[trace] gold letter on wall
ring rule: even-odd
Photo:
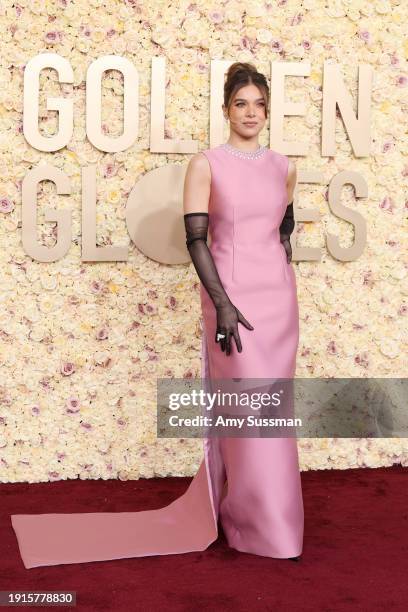
[[[308,145],[299,141],[284,141],[284,117],[288,115],[297,116],[302,116],[306,115],[306,108],[304,103],[289,102],[285,102],[285,75],[298,76],[310,76],[310,62],[271,62],[271,84],[270,107],[270,144],[271,148],[285,155],[308,155]]]
[[[334,156],[336,151],[335,139],[336,117],[336,106],[338,106],[355,155],[359,157],[368,156],[370,152],[370,131],[371,109],[372,68],[368,65],[359,66],[358,95],[355,113],[353,109],[351,97],[345,87],[338,65],[325,61],[324,66],[323,93],[322,142],[322,155],[327,156]]]
[[[112,55],[108,55],[97,59],[91,63],[87,71],[86,104],[86,128],[89,141],[98,149],[105,152],[118,152],[126,150],[134,143],[138,136],[138,72],[132,63],[124,57]],[[102,114],[102,105],[101,96],[102,78],[104,71],[114,69],[122,72],[124,79],[124,90],[123,131],[120,137],[113,137],[103,134],[101,130]]]
[[[97,236],[96,221],[96,165],[87,166],[82,168],[82,261],[128,261],[128,249],[126,246],[122,247],[106,246],[97,246],[96,241]]]
[[[329,205],[332,212],[341,219],[348,221],[354,225],[354,244],[350,247],[340,247],[338,236],[328,233],[326,238],[327,248],[330,254],[339,261],[351,261],[355,260],[363,253],[367,237],[366,222],[362,215],[356,211],[350,209],[341,203],[341,189],[346,184],[352,184],[355,188],[356,196],[366,198],[368,191],[367,185],[364,179],[359,173],[350,170],[338,173],[330,182],[328,196]]]
[[[47,110],[55,110],[59,112],[59,128],[57,133],[51,137],[47,137],[40,134],[38,127],[39,103],[39,80],[41,70],[45,68],[54,68],[58,73],[59,81],[65,83],[73,83],[73,73],[71,65],[65,58],[53,53],[44,53],[36,56],[27,62],[24,72],[23,130],[24,135],[29,144],[38,150],[50,152],[56,151],[66,146],[72,137],[73,125],[73,100],[61,98],[47,98]]]
[[[71,245],[71,212],[67,210],[58,210],[47,208],[44,212],[46,221],[57,222],[58,230],[57,244],[51,248],[38,244],[37,237],[36,217],[37,211],[37,193],[38,183],[43,180],[49,180],[55,183],[58,194],[71,194],[70,183],[68,176],[60,170],[49,164],[44,164],[31,169],[25,176],[22,182],[22,242],[25,252],[34,259],[41,262],[54,262],[66,255]]]
[[[151,116],[150,139],[150,152],[155,153],[196,153],[198,150],[198,142],[192,139],[177,139],[165,138],[164,134],[165,116],[165,57],[152,57],[152,64],[151,93]]]

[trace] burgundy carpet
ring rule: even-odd
[[[136,481],[75,480],[35,484],[0,484],[0,544],[1,548],[0,590],[76,590],[77,607],[62,607],[67,610],[157,611],[163,609],[171,611],[222,610],[241,611],[266,610],[275,612],[298,611],[406,611],[408,604],[408,468],[394,466],[389,468],[315,471],[302,473],[305,514],[305,534],[303,555],[299,563],[241,553],[229,548],[222,535],[204,552],[24,569],[9,515],[15,513],[133,511],[157,508],[170,503],[187,488],[190,478],[143,479]]]

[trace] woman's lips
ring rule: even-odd
[[[249,123],[251,122],[246,122],[248,123],[244,123],[244,125],[251,127],[255,126],[256,125],[258,124],[255,122]]]

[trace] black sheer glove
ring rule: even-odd
[[[207,242],[209,219],[209,214],[204,212],[186,213],[184,218],[186,233],[186,244],[197,273],[214,304],[217,316],[217,325],[215,342],[220,342],[221,350],[229,355],[231,351],[231,336],[234,337],[238,352],[242,352],[242,346],[238,330],[238,322],[242,323],[247,329],[253,330],[254,328],[231,302],[221,282],[211,253],[208,247]]]
[[[290,264],[292,257],[292,250],[290,240],[290,236],[294,230],[295,224],[293,206],[293,201],[288,204],[284,217],[282,221],[279,229],[280,235],[280,241],[283,245],[285,249],[287,257],[287,263]]]

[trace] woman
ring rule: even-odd
[[[202,377],[204,381],[242,379],[241,388],[255,386],[256,379],[294,378],[299,332],[299,318],[295,275],[291,265],[290,235],[294,227],[292,199],[296,183],[296,167],[287,157],[259,145],[258,136],[266,121],[269,93],[266,79],[253,65],[236,62],[230,66],[224,88],[224,117],[231,123],[228,142],[195,155],[190,162],[185,181],[184,205],[187,245],[201,283],[200,291],[203,320],[202,352],[203,364]],[[273,557],[298,559],[302,549],[304,517],[296,438],[239,438],[205,439],[206,458],[211,482],[215,512],[219,515],[230,546],[238,550]],[[207,246],[207,230],[211,233],[211,247]],[[223,490],[226,481],[227,493]]]
[[[203,319],[202,352],[202,378],[206,381],[217,379],[289,378],[294,376],[298,336],[298,312],[295,276],[291,264],[290,234],[294,226],[292,200],[296,179],[296,167],[284,156],[258,145],[258,135],[265,124],[269,95],[266,79],[251,65],[238,62],[230,66],[224,90],[224,115],[230,122],[230,137],[227,143],[192,156],[186,173],[184,195],[184,216],[188,248],[201,282],[201,300]],[[204,438],[204,457],[196,475],[183,495],[164,508],[137,512],[11,515],[25,568],[204,550],[217,538],[220,520],[230,546],[241,551],[270,557],[298,559],[302,550],[303,534],[303,505],[296,438],[216,438]],[[206,242],[208,228],[212,237],[211,249]]]

